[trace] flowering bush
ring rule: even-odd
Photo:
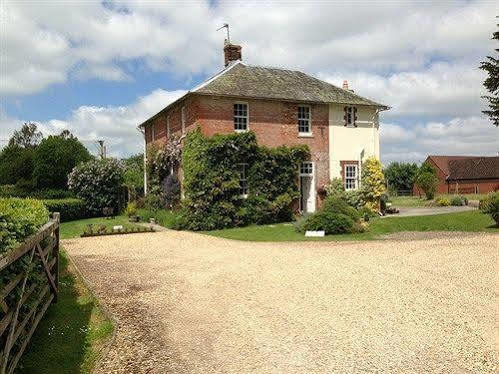
[[[181,161],[182,155],[182,141],[185,136],[179,137],[173,133],[169,138],[165,145],[157,150],[152,160],[152,171],[157,174],[159,180],[163,180],[173,171],[177,169]]]
[[[116,159],[104,159],[102,160],[94,160],[81,164],[73,169],[69,176],[69,180],[68,184],[70,189],[75,192],[76,196],[86,202],[88,210],[95,214],[102,214],[104,208],[113,208],[116,212],[119,207],[121,187],[124,181],[124,169],[122,164]]]
[[[386,193],[385,178],[382,169],[381,161],[374,157],[370,157],[362,164],[362,186],[363,198],[365,201],[365,207],[373,211],[378,211],[380,208],[380,199],[382,195]]]

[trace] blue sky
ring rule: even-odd
[[[45,134],[57,133],[66,128],[73,132],[93,150],[96,139],[105,138],[111,155],[124,156],[141,151],[142,144],[136,126],[187,90],[222,69],[224,32],[215,30],[226,21],[230,24],[232,40],[243,45],[243,59],[246,63],[298,69],[338,85],[346,78],[357,93],[392,106],[392,110],[383,114],[381,127],[382,159],[385,164],[393,160],[421,161],[428,154],[496,154],[499,150],[499,131],[480,113],[484,108],[482,82],[486,75],[478,69],[479,62],[497,46],[489,39],[496,26],[499,7],[494,1],[395,2],[285,1],[182,1],[32,2],[5,0],[0,9],[2,22],[0,72],[0,147],[23,121],[37,121]]]

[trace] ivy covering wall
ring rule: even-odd
[[[183,184],[185,197],[177,224],[177,228],[193,230],[210,230],[238,226],[288,221],[293,218],[293,204],[299,197],[297,179],[298,165],[310,156],[307,146],[269,148],[258,146],[254,132],[250,132],[206,137],[198,129],[187,135],[183,148],[182,167],[184,174]],[[247,197],[242,196],[240,186],[242,164],[246,164],[246,171],[248,186]]]

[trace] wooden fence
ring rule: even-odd
[[[16,367],[37,326],[51,303],[57,301],[57,296],[59,276],[59,213],[54,213],[52,219],[36,233],[28,238],[25,242],[13,250],[0,257],[0,374],[12,373]]]

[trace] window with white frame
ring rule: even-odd
[[[300,134],[309,134],[312,132],[311,125],[311,115],[310,106],[303,105],[299,105],[301,106],[298,106],[298,130]]]
[[[358,174],[358,166],[354,164],[349,164],[351,165],[346,165],[344,166],[345,186],[345,190],[352,190],[357,188]]]
[[[248,129],[248,104],[244,103],[234,103],[234,117],[233,115],[234,121],[234,127],[235,131],[247,131]]]
[[[181,118],[182,130],[182,134],[186,133],[185,132],[185,123],[186,119],[185,114],[185,106],[182,106],[181,111]]]
[[[238,165],[239,167],[239,191],[241,196],[243,197],[247,197],[248,195],[248,178],[247,174],[248,170],[248,164],[246,163],[242,163]]]
[[[311,162],[302,162],[300,166],[300,175],[303,176],[309,176],[313,174],[313,163]]]
[[[356,126],[356,122],[357,118],[356,114],[357,112],[357,108],[353,106],[345,106],[344,109],[345,114],[344,116],[345,126]]]

